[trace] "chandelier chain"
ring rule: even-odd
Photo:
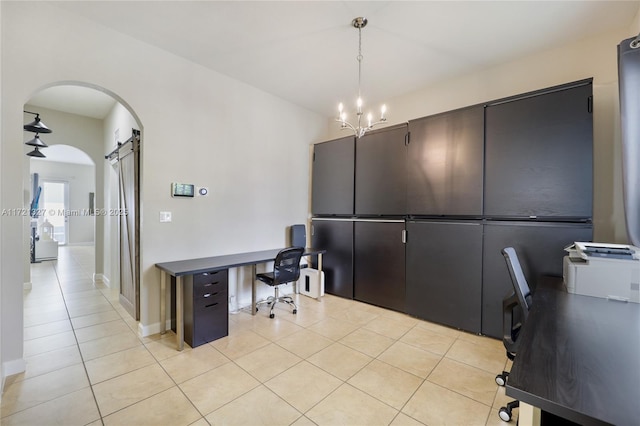
[[[362,53],[362,41],[361,32],[362,30],[360,26],[358,28],[359,35],[358,52],[357,60],[358,62],[358,98],[361,98],[361,68],[363,56]]]

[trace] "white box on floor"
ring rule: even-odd
[[[300,277],[297,285],[300,293],[313,298],[318,298],[324,295],[324,273],[312,268],[304,268],[300,270]]]

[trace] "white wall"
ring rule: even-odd
[[[94,244],[94,226],[96,216],[84,214],[83,210],[89,210],[89,192],[95,193],[95,166],[91,165],[85,165],[42,160],[32,158],[30,161],[31,165],[31,173],[38,173],[40,182],[49,180],[56,181],[63,181],[68,182],[69,200],[69,209],[73,212],[78,212],[78,215],[71,215],[68,217],[69,239],[68,243],[71,245],[78,244]]]
[[[599,35],[569,45],[561,46],[518,60],[459,77],[454,78],[406,95],[387,100],[389,123],[398,123],[433,114],[582,79],[593,77],[594,103],[594,239],[598,241],[626,242],[626,232],[623,213],[621,179],[620,136],[619,125],[616,46],[624,38],[630,36],[634,31],[622,30]],[[331,138],[343,136],[337,125],[329,119]]]
[[[275,247],[285,244],[285,226],[306,221],[308,211],[308,145],[327,138],[327,119],[264,92],[62,10],[47,2],[2,2],[2,128],[0,152],[1,161],[2,207],[23,206],[23,188],[9,182],[21,181],[26,165],[22,137],[22,107],[38,89],[57,82],[86,82],[103,88],[132,110],[141,124],[143,150],[142,165],[141,327],[145,333],[159,331],[159,273],[153,265],[157,262]],[[26,233],[20,218],[2,218],[2,264],[2,364],[22,359],[22,287],[23,279],[22,254],[15,250],[16,245],[26,244]],[[205,198],[175,199],[170,197],[170,182],[182,182],[209,186],[211,195]],[[173,212],[173,223],[158,223],[159,211]],[[96,168],[97,188],[103,188],[104,172]],[[29,52],[34,50],[39,52],[37,67]]]

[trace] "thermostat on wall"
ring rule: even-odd
[[[171,193],[172,197],[194,197],[194,185],[190,184],[172,183],[172,191]]]

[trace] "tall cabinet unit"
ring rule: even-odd
[[[505,100],[487,106],[485,122],[486,136],[485,213],[487,219],[484,239],[482,333],[494,337],[501,337],[502,298],[513,290],[500,249],[513,245],[521,259],[529,285],[534,289],[538,277],[542,274],[561,275],[563,248],[574,241],[591,241],[593,233],[591,222],[592,215],[593,169],[592,80],[580,82]]]
[[[407,222],[406,273],[406,312],[420,318],[473,332],[479,333],[481,328],[482,260],[482,211],[484,148],[484,107],[480,105],[409,121],[407,204],[408,213],[412,219]]]
[[[405,226],[404,219],[393,222],[373,221],[358,221],[354,222],[354,299],[398,311],[404,312],[405,304],[405,251],[404,242]]]
[[[406,200],[407,124],[382,129],[368,134],[356,140],[355,199],[355,213],[357,218],[354,224],[354,299],[399,311],[404,311],[405,293],[405,277],[404,216],[406,212]]]
[[[313,247],[321,247],[328,251],[323,257],[323,269],[325,276],[325,292],[350,299],[353,299],[353,222],[351,218],[354,212],[355,152],[355,136],[350,136],[314,145],[312,172],[312,212],[314,216],[311,226],[311,243]]]

